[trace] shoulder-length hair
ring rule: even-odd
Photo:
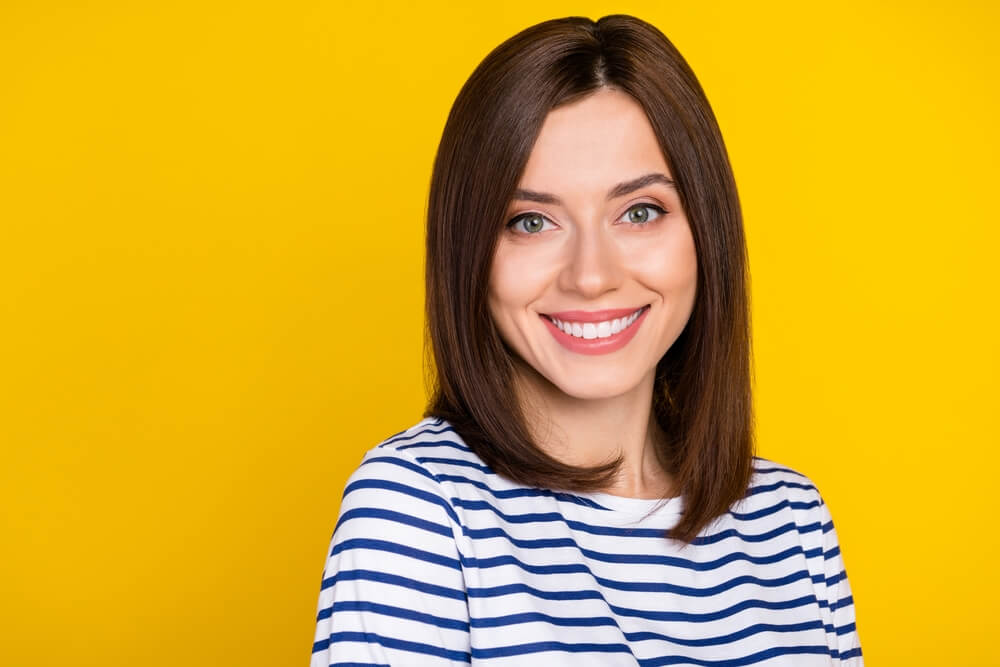
[[[698,260],[696,299],[688,324],[658,364],[652,409],[668,440],[659,455],[684,499],[683,516],[667,536],[688,543],[746,493],[752,471],[754,445],[751,388],[749,282],[741,210],[728,157],[714,114],[692,70],[670,41],[656,27],[629,15],[609,15],[595,21],[580,16],[549,20],[523,30],[494,49],[473,72],[453,103],[434,161],[429,197],[426,242],[426,313],[432,365],[430,370],[431,396],[425,415],[447,419],[472,450],[498,474],[528,486],[575,491],[594,491],[606,486],[616,473],[622,459],[594,467],[569,466],[544,453],[532,439],[514,392],[512,352],[505,346],[490,315],[487,298],[491,266],[505,214],[547,113],[607,86],[627,93],[643,107],[663,152],[692,231]]]

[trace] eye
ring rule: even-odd
[[[648,203],[643,203],[632,206],[628,209],[623,217],[627,223],[640,226],[657,219],[662,215],[666,213],[664,209],[656,205]]]
[[[518,216],[513,219],[507,224],[507,228],[519,233],[526,234],[535,234],[552,226],[552,223],[543,215],[536,213],[527,213]]]

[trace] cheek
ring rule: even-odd
[[[491,271],[489,288],[490,304],[495,319],[500,320],[505,316],[510,317],[518,310],[522,311],[540,295],[548,281],[547,276],[552,265],[550,261],[545,260],[542,253],[535,248],[520,247],[514,244],[501,242],[495,255]]]
[[[685,225],[675,228],[654,243],[648,243],[635,247],[630,254],[629,261],[637,278],[648,287],[669,296],[682,297],[695,289],[697,281],[697,258],[693,238],[688,227]]]

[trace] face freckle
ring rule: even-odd
[[[584,399],[619,396],[651,381],[657,363],[681,333],[693,309],[697,280],[697,262],[692,234],[656,136],[641,106],[624,92],[606,88],[549,112],[518,184],[518,194],[508,210],[508,226],[501,232],[492,264],[488,305],[501,336],[519,360],[520,375],[542,390]]]

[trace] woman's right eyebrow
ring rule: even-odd
[[[634,179],[617,184],[608,192],[607,199],[611,200],[631,193],[643,187],[656,183],[661,183],[670,187],[675,187],[675,182],[664,174],[656,172],[644,175]],[[562,205],[563,203],[558,197],[553,194],[518,188],[513,195],[513,199],[555,205]]]

